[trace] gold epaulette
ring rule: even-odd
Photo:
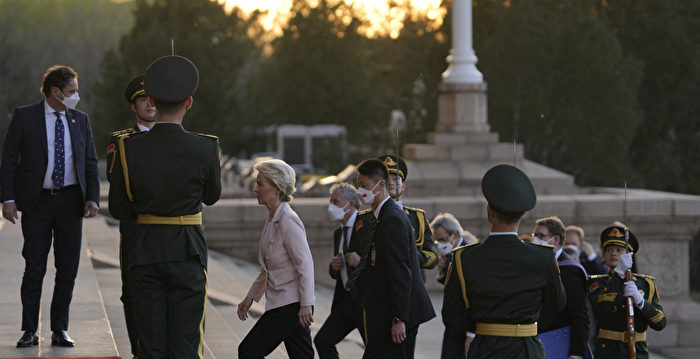
[[[474,243],[468,244],[454,248],[455,249],[452,249],[451,253],[456,253],[457,251],[461,251],[469,247],[475,246],[479,244],[480,244],[480,242],[476,242]]]
[[[420,212],[425,214],[427,212],[424,210],[419,208],[404,206],[404,210],[409,210],[417,212]]]
[[[219,137],[214,135],[207,134],[195,132],[189,132],[189,133],[204,137],[205,137],[218,141],[219,139]]]
[[[369,213],[373,213],[373,209],[372,208],[368,208],[360,211],[358,211],[358,215],[364,215]]]
[[[131,134],[137,132],[134,128],[126,128],[128,129],[124,129],[112,132],[111,135],[113,137],[119,137],[123,135]]]
[[[524,242],[533,245],[547,248],[551,249],[555,248],[551,245],[545,244],[541,244],[532,242]]]
[[[647,278],[653,280],[655,280],[655,277],[643,274],[635,273],[633,273],[633,276],[643,278]]]
[[[598,275],[591,275],[590,274],[589,279],[600,279],[609,277],[609,274],[600,274]]]

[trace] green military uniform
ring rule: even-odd
[[[454,258],[449,268],[445,284],[442,316],[445,329],[442,352],[444,357],[462,357],[464,353],[464,341],[467,332],[477,333],[467,352],[468,358],[533,358],[544,359],[544,348],[537,335],[537,321],[543,301],[554,310],[560,311],[566,303],[566,296],[551,246],[533,244],[521,241],[516,232],[493,233],[482,242],[460,247],[453,250]],[[488,170],[482,181],[482,189],[492,211],[496,207],[500,213],[507,213],[519,218],[527,211],[534,207],[536,199],[534,189],[526,175],[513,166],[501,165]],[[498,218],[489,218],[493,224]]]
[[[133,310],[133,305],[129,283],[129,273],[127,265],[129,257],[129,249],[137,226],[135,218],[125,218],[119,221],[120,241],[120,268],[122,283],[122,294],[120,298],[123,304],[127,331],[130,342],[132,354],[136,357],[138,354],[138,337]],[[112,132],[106,152],[106,159],[107,167],[106,174],[108,181],[111,181],[111,175],[114,168],[115,152],[119,143],[119,137],[132,134],[141,131],[137,124],[134,127]],[[134,105],[136,100],[141,97],[146,97],[143,85],[144,74],[140,74],[129,81],[125,89],[125,99],[129,104]]]
[[[455,333],[477,332],[477,336],[472,343],[469,352],[469,358],[544,358],[544,349],[537,336],[536,322],[543,301],[556,308],[562,308],[565,303],[565,294],[551,246],[539,245],[523,242],[515,235],[491,235],[483,242],[460,247],[453,250],[454,257],[447,276],[442,313],[446,330]],[[523,329],[522,336],[505,336],[493,331],[500,328],[491,328],[488,324],[520,325]],[[481,327],[487,328],[482,335]],[[527,332],[528,325],[534,328]],[[509,329],[504,327],[504,334]],[[463,346],[463,342],[457,344]]]
[[[125,321],[133,355],[137,357],[138,351],[138,336],[136,326],[134,319],[132,298],[129,283],[129,273],[127,265],[129,256],[130,243],[132,243],[132,238],[137,226],[135,218],[124,218],[119,221],[120,240],[119,249],[120,268],[122,283],[122,293],[120,300],[122,301],[125,315]],[[114,168],[115,151],[119,142],[119,138],[123,135],[129,135],[139,131],[138,128],[129,128],[123,130],[112,132],[106,155],[107,161],[107,179],[111,182],[111,174]]]
[[[422,269],[432,269],[437,265],[438,261],[437,244],[433,238],[432,231],[427,218],[426,212],[422,209],[404,206],[398,201],[399,204],[403,206],[403,210],[408,217],[416,236],[416,245],[418,250],[419,264]],[[405,181],[407,177],[407,165],[403,159],[394,155],[382,155],[377,158],[385,162],[390,175],[391,173],[400,177],[401,181]]]
[[[618,274],[611,270],[609,274],[592,276],[589,280],[589,296],[599,327],[598,338],[594,354],[596,359],[621,358],[629,358],[628,344],[624,340],[626,325],[626,298],[623,294],[625,280]],[[646,332],[649,326],[655,330],[662,330],[666,324],[666,318],[661,305],[658,291],[653,277],[635,273],[632,277],[644,300],[641,309],[635,305],[634,310],[635,348],[638,359],[649,358],[646,339]],[[601,240],[604,246],[625,244],[622,239],[624,228],[612,226],[604,231]],[[638,242],[630,232],[629,249],[638,252]]]
[[[418,249],[418,254],[420,267],[424,269],[433,269],[438,263],[437,246],[433,237],[432,231],[426,216],[426,212],[422,209],[404,206],[403,207],[404,213],[406,213],[415,232],[416,236],[416,245]]]
[[[128,268],[139,338],[139,358],[170,357],[202,358],[203,328],[206,298],[206,284],[207,246],[201,220],[202,203],[211,205],[217,201],[221,192],[218,138],[211,136],[188,133],[179,123],[157,123],[151,131],[120,136],[112,173],[109,200],[109,210],[118,219],[135,218],[137,225],[129,251]],[[155,61],[147,71],[144,85],[150,97],[164,102],[174,98],[187,100],[196,88],[198,76],[192,63],[180,56],[168,56]],[[184,93],[176,93],[181,87],[185,87]]]

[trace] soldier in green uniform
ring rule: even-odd
[[[437,245],[433,238],[432,231],[424,209],[403,206],[400,198],[406,188],[407,166],[403,159],[394,155],[387,155],[377,157],[384,162],[389,171],[389,176],[388,189],[390,197],[401,207],[408,217],[412,227],[416,235],[416,245],[418,249],[420,267],[423,269],[432,269],[438,264],[438,258]]]
[[[483,242],[459,247],[453,250],[454,258],[447,275],[442,313],[446,334],[452,336],[443,340],[443,358],[459,358],[464,356],[467,332],[477,333],[468,349],[467,358],[544,358],[544,348],[537,336],[537,320],[543,302],[558,312],[564,308],[566,297],[552,247],[524,242],[519,239],[517,232],[521,217],[536,204],[536,194],[528,177],[514,166],[499,165],[490,169],[482,178],[482,190],[487,202],[486,210],[491,227],[490,235]]]
[[[649,357],[646,340],[646,331],[649,326],[655,330],[662,330],[666,324],[666,318],[661,305],[657,287],[654,282],[654,278],[646,275],[633,273],[633,280],[628,282],[624,280],[626,270],[632,267],[633,259],[632,253],[637,253],[639,249],[639,243],[633,233],[629,230],[629,241],[625,241],[625,228],[620,226],[610,226],[601,233],[601,245],[604,249],[604,263],[611,268],[609,274],[601,275],[593,275],[589,280],[589,297],[599,326],[598,337],[594,354],[596,359],[619,358],[629,358],[628,344],[625,340],[626,320],[626,296],[632,296],[634,305],[634,323],[636,358],[643,359]]]
[[[125,91],[125,97],[136,117],[136,126],[113,132],[112,132],[106,155],[108,167],[107,168],[107,179],[111,180],[111,173],[114,167],[115,152],[120,136],[142,131],[148,131],[155,123],[155,107],[150,103],[143,87],[143,82],[144,74],[140,74],[132,79],[127,85]],[[120,238],[120,264],[122,283],[122,294],[120,298],[123,304],[127,331],[131,346],[131,350],[134,357],[138,356],[138,337],[133,312],[133,307],[128,282],[128,273],[126,264],[128,261],[129,254],[128,250],[131,239],[137,226],[135,219],[129,218],[124,218],[119,222]]]
[[[203,204],[212,205],[219,199],[221,188],[218,141],[217,137],[186,132],[182,126],[183,117],[193,104],[192,96],[198,87],[199,79],[196,67],[186,58],[178,56],[165,56],[150,65],[144,79],[144,90],[156,107],[158,122],[150,131],[120,136],[111,178],[109,197],[109,211],[116,219],[135,218],[137,225],[130,244],[127,266],[139,341],[139,358],[202,358],[207,278],[207,246],[202,224],[201,209]]]

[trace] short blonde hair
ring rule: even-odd
[[[296,175],[294,169],[284,161],[276,159],[272,159],[259,162],[255,164],[254,169],[273,184],[280,192],[280,199],[284,202],[290,202],[295,191]]]

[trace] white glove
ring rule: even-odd
[[[644,300],[641,293],[639,292],[635,282],[631,281],[628,281],[623,284],[625,285],[624,292],[624,296],[627,297],[632,297],[635,304],[640,309],[643,304]]]
[[[620,275],[623,279],[625,276],[625,272],[632,267],[633,260],[632,259],[632,252],[628,252],[620,256],[620,258],[618,262],[618,264],[614,269],[614,271]]]

